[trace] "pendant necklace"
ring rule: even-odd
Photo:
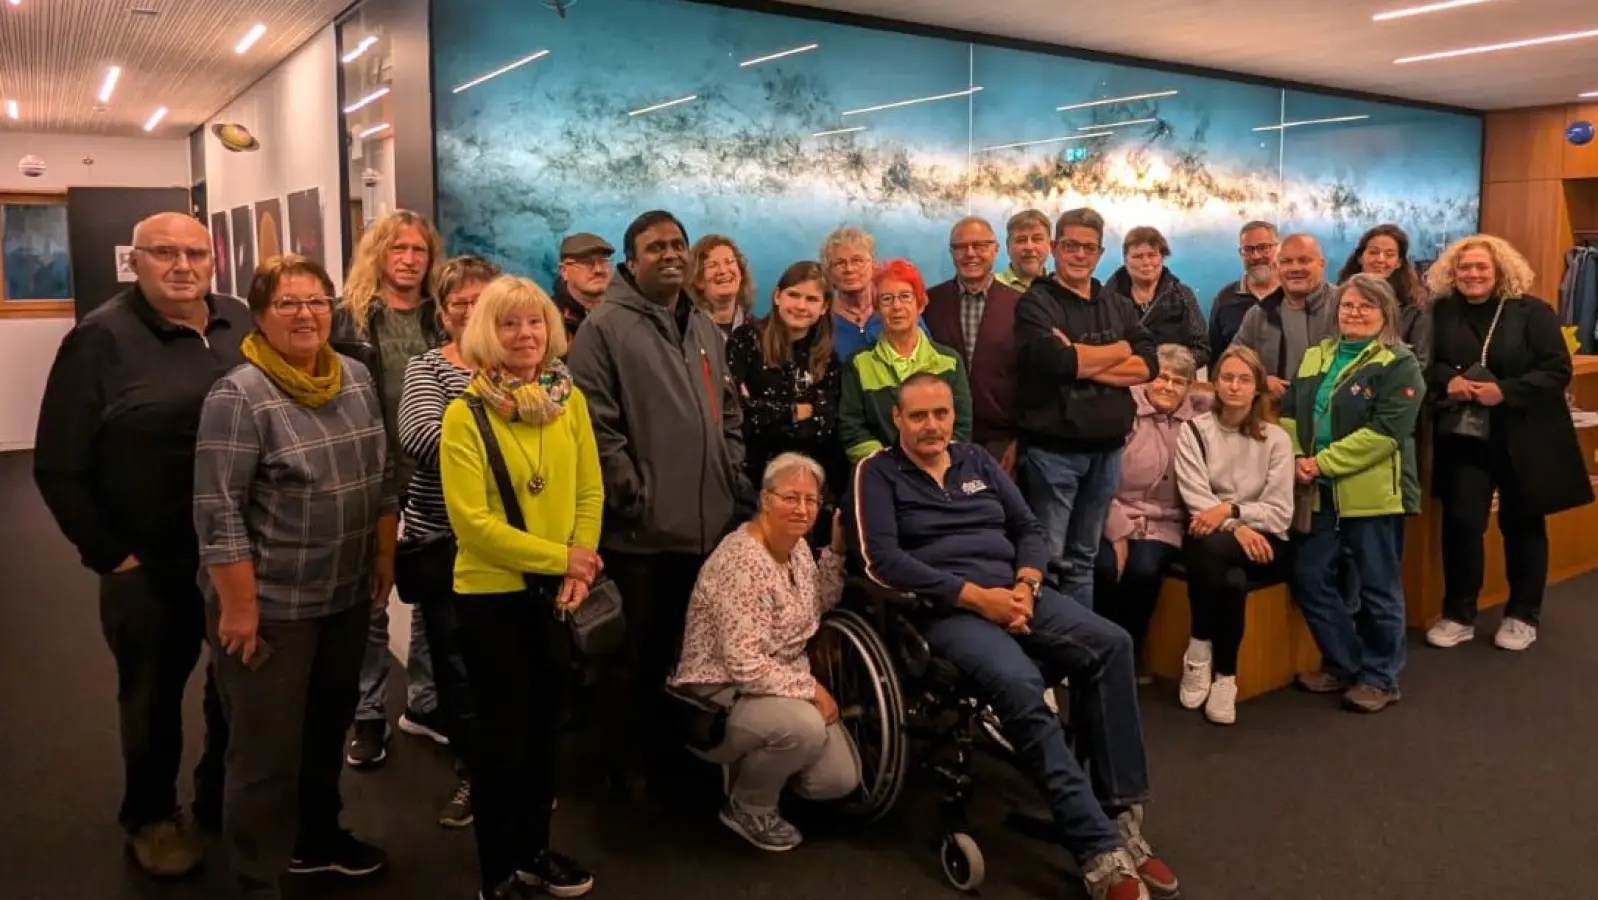
[[[534,465],[521,441],[517,438],[514,442],[532,473],[527,483],[528,492],[533,496],[538,496],[545,490],[546,483],[539,466]],[[540,426],[539,431],[539,460],[541,465],[543,457],[543,441],[544,431],[547,426]]]

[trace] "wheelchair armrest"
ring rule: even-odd
[[[901,591],[887,587],[863,576],[850,576],[847,581],[847,587],[857,591],[870,600],[882,603],[891,608],[914,610],[931,609],[934,605],[932,601],[913,593]]]

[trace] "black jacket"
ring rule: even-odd
[[[380,300],[374,300],[370,308],[368,320],[364,329],[358,327],[346,304],[342,300],[335,306],[328,343],[336,351],[363,363],[371,374],[380,398],[388,409],[387,397],[380,345],[373,335],[381,329],[385,308]],[[432,298],[424,298],[420,307],[420,323],[429,349],[434,349],[448,342],[448,336],[439,320],[437,305]],[[403,390],[403,385],[394,385],[393,390]]]
[[[1544,515],[1585,505],[1594,497],[1564,393],[1573,377],[1572,363],[1554,309],[1535,297],[1507,299],[1487,356],[1487,368],[1498,380],[1505,401],[1490,412],[1490,440],[1503,453],[1516,477],[1511,488],[1523,491],[1520,501],[1529,514]],[[1453,402],[1446,398],[1448,380],[1479,363],[1483,340],[1464,314],[1465,300],[1454,293],[1439,299],[1432,309],[1434,333],[1433,359],[1428,376],[1428,392],[1441,406]],[[1448,453],[1449,440],[1435,444],[1436,454]]]
[[[1212,358],[1207,323],[1191,288],[1181,281],[1168,269],[1163,269],[1157,282],[1152,300],[1147,307],[1139,306],[1134,299],[1131,276],[1124,266],[1114,272],[1104,288],[1133,303],[1145,328],[1150,332],[1156,346],[1164,344],[1177,344],[1185,347],[1194,355],[1196,368],[1206,367]]]
[[[834,354],[820,379],[812,378],[808,365],[815,329],[791,347],[791,356],[778,366],[768,366],[761,345],[762,320],[741,325],[727,342],[727,362],[732,382],[742,400],[745,468],[751,484],[759,485],[769,460],[784,452],[801,452],[823,465],[830,487],[840,487],[848,467],[837,434],[843,367]],[[801,421],[794,419],[794,408],[799,403],[811,404],[811,416]]]
[[[1051,332],[1058,328],[1073,344],[1108,345],[1125,339],[1153,373],[1158,370],[1154,342],[1131,301],[1105,290],[1096,279],[1091,283],[1092,301],[1074,294],[1051,279],[1039,279],[1021,299],[1016,312],[1015,349],[1017,356],[1016,425],[1024,442],[1044,450],[1061,453],[1109,451],[1123,445],[1134,423],[1135,404],[1128,389],[1078,379],[1076,347],[1064,347]]]
[[[575,338],[578,330],[586,320],[589,310],[571,295],[569,287],[563,278],[557,278],[552,289],[552,298],[561,313],[566,330],[568,341]]]

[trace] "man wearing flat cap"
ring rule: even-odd
[[[561,311],[569,339],[573,337],[593,307],[601,301],[610,285],[613,274],[611,260],[615,249],[601,237],[590,233],[577,233],[564,239],[559,248],[560,259],[559,274],[553,289],[553,298]]]

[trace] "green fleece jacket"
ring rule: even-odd
[[[913,374],[927,372],[937,375],[950,385],[954,395],[954,439],[961,441],[970,441],[972,426],[972,403],[967,374],[958,353],[918,332],[918,343],[909,357],[900,357],[884,339],[879,339],[875,345],[854,355],[844,368],[838,428],[839,437],[851,463],[857,462],[879,449],[899,443],[893,419],[899,385]]]
[[[1338,517],[1354,518],[1419,513],[1421,499],[1414,433],[1425,392],[1424,376],[1414,355],[1402,345],[1389,348],[1373,342],[1333,378],[1326,415],[1330,417],[1330,444],[1313,455],[1323,476],[1332,480]],[[1334,364],[1339,341],[1328,339],[1308,349],[1281,402],[1282,426],[1292,438],[1295,456],[1305,456],[1316,444],[1315,399]]]

